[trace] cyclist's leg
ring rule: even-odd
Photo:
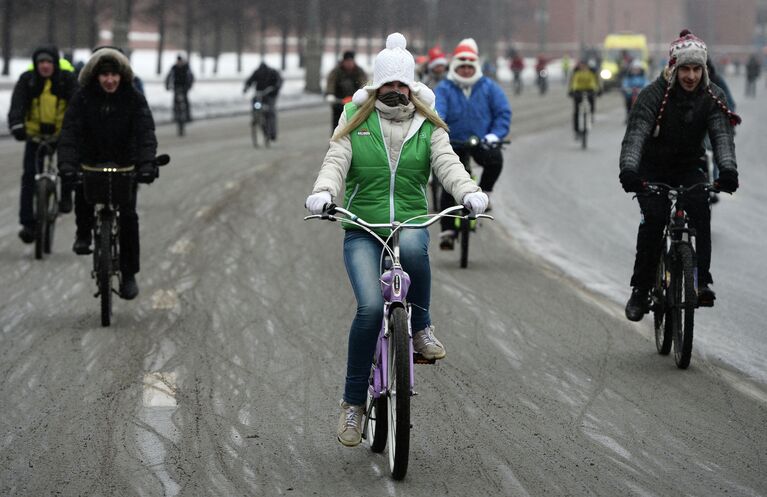
[[[690,219],[690,225],[696,230],[696,247],[698,274],[698,282],[699,286],[707,285],[713,283],[713,281],[710,271],[711,251],[712,251],[710,226],[711,218],[711,212],[706,193],[698,191],[687,197],[686,209]],[[706,174],[699,170],[695,170],[687,175],[683,179],[682,184],[688,186],[706,181]]]
[[[656,266],[659,260],[663,246],[663,234],[671,202],[665,197],[641,195],[638,198],[642,216],[637,234],[636,255],[633,275],[631,279],[631,286],[647,290],[653,286],[655,278]]]
[[[579,106],[582,100],[583,96],[581,92],[575,92],[573,95],[573,129],[576,134],[580,133],[579,112]]]
[[[268,97],[266,101],[267,101],[268,109],[267,117],[269,125],[268,126],[269,131],[271,140],[276,140],[277,136],[277,127],[276,104],[276,97]]]
[[[429,311],[431,284],[431,277],[428,250],[429,244],[429,232],[425,229],[400,230],[400,251],[403,268],[409,275],[411,279],[411,285],[408,292],[407,299],[412,306],[412,331],[416,332],[425,328],[431,324]]]
[[[21,180],[20,205],[19,217],[20,219],[20,224],[26,227],[34,227],[35,223],[33,203],[34,199],[36,165],[35,163],[37,151],[39,146],[35,142],[26,141],[23,163],[23,172]]]
[[[191,109],[188,98],[188,91],[184,91],[183,94],[183,98],[185,111],[186,115],[185,117],[187,122],[191,122],[192,118],[191,113]]]
[[[445,188],[442,187],[440,199],[439,210],[443,210],[457,204],[456,200],[449,194]],[[449,231],[455,231],[455,222],[454,218],[448,217],[444,217],[440,220],[440,224],[442,232]],[[456,153],[461,161],[465,166],[470,159],[470,155],[467,150],[457,149]]]
[[[503,155],[500,148],[492,148],[488,149],[479,147],[474,150],[473,157],[477,164],[483,168],[479,184],[483,191],[487,193],[492,192],[495,183],[500,175],[503,165]]]
[[[589,101],[590,111],[592,116],[592,120],[595,113],[595,96],[594,92],[590,91],[587,93],[588,103]]]
[[[139,232],[139,220],[136,208],[136,191],[134,190],[130,203],[120,205],[120,230],[119,234],[120,240],[120,270],[122,274],[131,276],[136,274],[140,268],[139,261],[140,257]]]
[[[343,400],[352,405],[363,405],[366,400],[371,365],[383,316],[383,297],[381,293],[379,279],[381,273],[379,264],[382,247],[372,236],[360,230],[347,230],[344,240],[344,262],[357,303],[357,310],[349,332],[346,379]]]

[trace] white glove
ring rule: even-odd
[[[325,100],[330,103],[332,103],[336,101],[336,97],[335,96],[331,94],[327,94],[325,97]]]
[[[315,193],[308,196],[305,203],[305,207],[309,210],[311,214],[316,215],[321,214],[325,205],[331,203],[331,196],[329,192],[325,191],[320,191],[322,192]]]
[[[494,134],[490,133],[490,134],[485,135],[484,140],[486,143],[491,144],[495,143],[499,141],[499,138]]]
[[[489,201],[488,195],[481,191],[477,191],[466,194],[463,199],[462,204],[470,210],[472,214],[477,215],[484,213],[488,205]]]

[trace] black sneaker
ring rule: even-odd
[[[440,250],[454,250],[454,245],[455,237],[454,232],[450,231],[444,231],[440,236]]]
[[[716,298],[715,292],[707,285],[702,285],[704,286],[699,287],[697,293],[698,307],[714,307],[714,301]]]
[[[59,213],[65,214],[71,212],[73,207],[72,199],[71,194],[64,194],[61,198],[58,205]]]
[[[29,226],[23,226],[21,230],[19,231],[18,235],[20,239],[21,239],[23,243],[28,244],[35,242],[35,231],[33,227]]]
[[[649,311],[649,291],[645,289],[634,288],[625,308],[625,312],[626,316],[629,320],[637,322],[642,320],[643,316]]]
[[[130,275],[124,274],[121,280],[119,291],[120,297],[126,300],[132,300],[138,295],[139,291],[138,287],[136,282],[135,275]]]
[[[89,232],[87,235],[83,235],[77,234],[76,239],[73,245],[73,250],[75,254],[80,255],[87,255],[92,253],[90,246],[91,244],[91,237]]]

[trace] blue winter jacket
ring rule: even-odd
[[[464,141],[474,135],[482,138],[487,134],[491,133],[502,139],[508,135],[512,112],[508,101],[502,89],[490,79],[483,76],[473,85],[470,97],[466,97],[461,88],[451,80],[446,79],[440,82],[435,89],[436,100],[435,104],[436,110],[449,127],[451,140]]]
[[[642,89],[649,84],[647,77],[643,74],[628,75],[623,78],[622,84],[622,88],[624,93],[627,97],[631,97],[633,89],[641,90]]]

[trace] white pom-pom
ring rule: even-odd
[[[435,102],[435,95],[433,91],[427,86],[419,82],[416,82],[411,85],[411,92],[422,102],[429,107],[433,107]]]
[[[386,48],[389,49],[400,48],[405,49],[407,44],[406,39],[401,33],[397,32],[390,34],[387,38],[386,44]]]
[[[357,90],[354,94],[352,98],[352,102],[359,107],[363,105],[367,100],[370,96],[370,93],[366,90],[361,88]]]

